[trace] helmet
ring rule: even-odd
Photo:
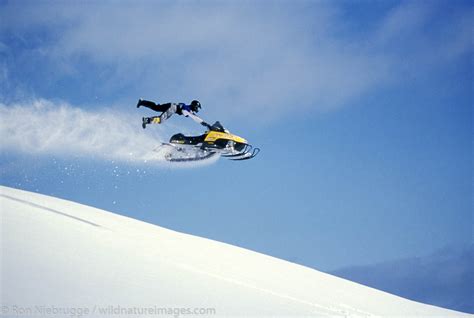
[[[201,107],[201,105],[199,101],[195,100],[194,99],[191,103],[191,109],[192,111],[197,113]]]

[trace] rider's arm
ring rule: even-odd
[[[202,119],[191,112],[190,112],[186,110],[182,110],[182,112],[185,117],[189,117],[193,119],[196,122],[208,128],[212,127]]]

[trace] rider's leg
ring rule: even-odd
[[[163,112],[167,111],[170,107],[171,105],[171,103],[161,104],[157,104],[151,101],[145,100],[140,99],[137,104],[137,108],[141,106],[143,106],[151,109],[158,112]]]
[[[145,128],[147,124],[160,124],[164,121],[168,119],[170,117],[175,113],[177,109],[177,105],[173,103],[169,103],[168,109],[167,109],[159,116],[147,117],[143,117],[142,122],[142,127]]]

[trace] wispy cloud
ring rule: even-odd
[[[374,34],[374,48],[383,53],[392,65],[391,70],[395,75],[396,80],[404,79],[407,73],[421,75],[425,73],[451,63],[461,55],[473,51],[472,42],[472,20],[474,16],[474,10],[470,7],[444,6],[447,2],[433,2],[410,1],[401,3],[387,12],[385,17],[380,23],[379,27]]]
[[[2,139],[0,143],[0,150],[7,150],[30,154],[50,154],[68,156],[85,156],[100,159],[108,159],[119,160],[137,163],[144,162],[165,162],[163,155],[152,150],[170,135],[161,128],[143,130],[136,120],[128,115],[123,113],[100,111],[85,111],[65,103],[37,100],[29,104],[4,105],[0,103],[0,135]]]
[[[0,14],[5,32],[22,35],[37,29],[47,31],[47,39],[31,45],[43,59],[51,59],[50,66],[64,76],[81,76],[90,81],[100,80],[100,91],[124,100],[141,96],[164,101],[184,101],[199,97],[216,119],[249,118],[260,121],[284,118],[289,111],[324,111],[337,109],[351,103],[356,98],[391,82],[404,80],[407,72],[422,73],[431,67],[442,65],[470,49],[470,32],[472,12],[459,10],[452,14],[440,15],[442,3],[407,2],[399,4],[377,16],[371,24],[374,28],[356,29],[357,18],[346,16],[341,6],[330,2],[258,2],[176,1],[111,3],[107,2],[64,4],[6,5]],[[93,74],[88,77],[80,61],[92,63]],[[130,97],[122,95],[125,89]]]

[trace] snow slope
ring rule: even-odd
[[[365,317],[382,316],[415,317],[435,317],[464,316],[464,314],[410,301],[302,266],[230,245],[173,231],[101,210],[60,199],[0,186],[1,236],[1,304],[4,317],[45,315],[49,317],[108,317],[155,316],[182,317],[189,313],[204,313],[208,316],[260,316]]]

